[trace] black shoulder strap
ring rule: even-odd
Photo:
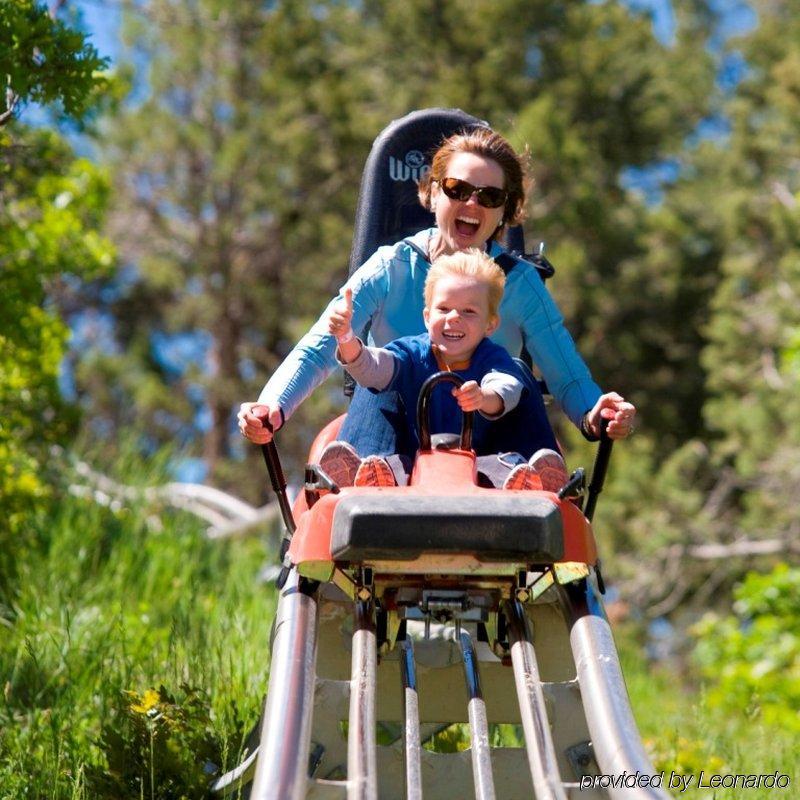
[[[506,276],[514,269],[518,262],[517,258],[505,252],[502,252],[494,257],[494,260],[502,270]]]

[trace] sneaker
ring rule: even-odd
[[[353,484],[354,486],[371,487],[388,487],[397,485],[393,471],[387,461],[382,457],[373,455],[366,458],[362,461],[356,473]]]
[[[534,468],[526,463],[517,465],[513,468],[506,478],[503,484],[503,489],[520,490],[542,490],[543,487],[541,478]]]
[[[511,469],[518,465],[528,463],[526,459],[520,453],[513,451],[510,452],[498,453],[497,458],[500,464]]]
[[[324,449],[319,460],[319,466],[331,479],[338,487],[352,486],[361,463],[361,460],[352,446],[348,443],[340,441],[332,441]]]
[[[532,455],[528,463],[534,472],[539,475],[544,491],[557,492],[569,481],[569,474],[562,456],[557,452],[551,449],[542,448]]]

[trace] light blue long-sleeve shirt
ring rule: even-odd
[[[260,394],[259,401],[279,405],[287,420],[305,398],[337,367],[335,337],[328,332],[328,318],[334,304],[342,301],[345,287],[353,290],[353,330],[359,333],[370,323],[367,344],[380,347],[399,337],[416,335],[425,332],[422,310],[424,306],[423,288],[430,264],[418,251],[402,240],[394,245],[381,247],[352,275],[307,334],[301,339],[272,376]],[[572,421],[578,426],[583,415],[594,406],[601,393],[563,323],[563,317],[532,264],[521,260],[507,275],[504,295],[499,309],[500,325],[490,338],[518,357],[524,344],[545,380],[550,391]],[[437,230],[433,228],[416,233],[410,240],[423,252],[428,252],[428,243]],[[501,246],[492,241],[489,254],[494,256],[503,251]]]

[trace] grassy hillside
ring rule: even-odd
[[[8,604],[0,610],[0,673],[3,677],[3,696],[0,702],[0,798],[70,800],[203,798],[211,772],[238,764],[244,734],[256,720],[267,680],[269,631],[275,606],[274,589],[258,581],[258,573],[270,555],[260,541],[208,541],[193,518],[161,509],[103,508],[88,500],[67,496],[32,518],[25,546],[18,549]],[[639,724],[658,769],[691,773],[787,773],[800,779],[794,736],[763,726],[753,712],[725,713],[712,707],[686,670],[676,666],[649,667],[632,629],[617,631],[625,674]],[[774,790],[730,790],[687,791],[684,796],[757,799],[774,797]],[[128,482],[152,483],[157,476],[140,474],[133,468],[124,471]]]
[[[17,554],[17,571],[0,630],[0,671],[5,685],[0,706],[0,798],[196,798],[204,796],[208,770],[237,763],[243,735],[257,718],[267,679],[269,633],[275,606],[275,591],[256,578],[267,556],[259,541],[209,542],[191,517],[166,513],[151,517],[134,509],[108,510],[86,500],[67,497],[33,519],[29,546]]]

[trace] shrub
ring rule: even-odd
[[[736,590],[732,614],[724,617],[709,613],[691,630],[697,641],[694,655],[701,672],[709,682],[709,703],[731,711],[745,708],[752,717],[761,716],[765,723],[796,732],[800,730],[800,579],[800,568],[790,568],[783,563],[768,574],[750,574]]]

